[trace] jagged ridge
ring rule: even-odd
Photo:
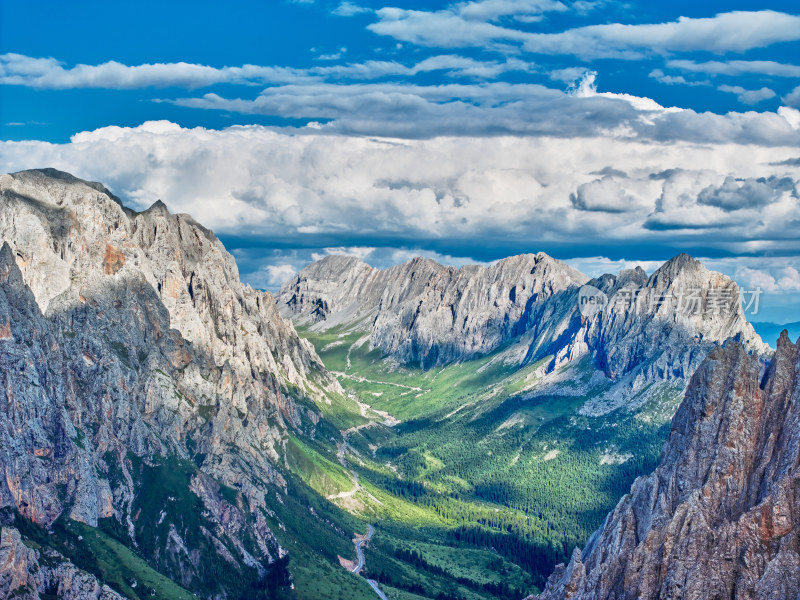
[[[511,343],[514,347],[505,360],[525,364],[551,357],[547,370],[551,371],[588,356],[607,378],[626,385],[615,387],[613,397],[602,397],[585,410],[601,412],[622,406],[628,399],[655,381],[685,382],[713,346],[737,335],[750,348],[762,353],[768,351],[744,316],[736,284],[726,276],[710,271],[686,254],[671,259],[649,277],[641,268],[591,279],[542,253],[508,258],[485,268],[475,265],[455,269],[419,258],[386,270],[374,269],[354,257],[330,256],[309,266],[284,285],[277,298],[281,312],[299,323],[320,330],[335,327],[366,332],[370,345],[396,360],[428,367],[447,364],[491,352]],[[582,312],[579,304],[584,283],[600,291],[609,302],[594,313]]]
[[[538,600],[635,598],[734,599],[792,599],[800,596],[800,498],[797,492],[800,485],[800,353],[784,331],[763,377],[763,363],[739,343],[731,342],[713,351],[693,377],[684,400],[672,421],[672,430],[654,474],[638,479],[582,551],[576,549],[568,566],[559,566]]]

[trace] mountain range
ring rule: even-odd
[[[104,186],[45,168],[0,176],[0,466],[0,596],[23,598],[368,598],[381,588],[397,599],[522,597],[539,588],[549,598],[794,598],[800,590],[793,490],[797,459],[797,347],[783,336],[774,357],[744,316],[735,282],[682,253],[649,275],[639,268],[592,279],[541,252],[457,269],[419,258],[383,271],[348,256],[330,256],[305,268],[274,297],[241,283],[234,260],[214,234],[187,215],[172,215],[160,201],[141,213],[130,210]],[[356,559],[367,580],[347,572]]]
[[[510,257],[487,267],[474,265],[457,269],[419,258],[383,271],[373,268],[354,257],[331,255],[309,266],[284,285],[276,297],[282,314],[313,331],[338,330],[364,332],[362,342],[403,364],[417,364],[424,369],[462,361],[506,347],[502,360],[523,366],[545,359],[544,371],[550,372],[588,356],[594,368],[614,384],[613,391],[594,402],[594,412],[632,405],[632,397],[655,383],[687,381],[712,346],[736,336],[753,351],[769,352],[744,315],[736,283],[724,275],[710,271],[689,255],[678,255],[649,276],[640,268],[591,279],[543,253]],[[604,303],[588,313],[580,304],[587,289],[601,297]]]

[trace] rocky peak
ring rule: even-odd
[[[172,326],[179,330],[185,339],[202,346],[220,363],[228,360],[239,373],[267,372],[298,386],[306,379],[313,364],[315,372],[325,372],[312,349],[298,340],[292,326],[278,315],[271,295],[256,291],[241,284],[234,259],[212,233],[188,216],[170,214],[163,202],[158,201],[147,211],[140,213],[125,210],[102,186],[85,182],[62,172],[51,178],[49,170],[21,172],[0,177],[0,190],[6,201],[0,215],[0,234],[14,246],[18,263],[42,310],[46,311],[54,298],[65,293],[76,298],[102,291],[104,277],[143,277],[156,291],[169,312]],[[314,388],[337,385],[329,378],[315,383]]]
[[[443,364],[492,351],[509,339],[518,336],[533,307],[560,292],[583,283],[587,278],[575,270],[543,253],[510,257],[488,266],[470,265],[459,268],[446,267],[432,260],[419,257],[385,270],[375,269],[354,258],[330,257],[309,266],[283,287],[277,299],[282,312],[302,324],[312,322],[318,330],[342,325],[369,333],[371,346],[404,362],[419,363],[426,367]]]
[[[551,577],[539,600],[629,598],[680,598],[700,600],[710,598],[796,598],[800,592],[800,508],[795,494],[800,482],[800,348],[784,333],[763,378],[760,360],[740,343],[732,342],[713,349],[691,380],[685,398],[672,422],[672,430],[654,474],[638,479],[581,552],[576,550],[568,566],[561,565]]]
[[[629,393],[635,393],[655,381],[686,381],[712,346],[738,335],[748,347],[760,352],[768,351],[744,317],[736,284],[724,275],[710,271],[686,253],[674,257],[649,276],[639,267],[589,281],[585,275],[543,253],[507,257],[487,267],[473,265],[456,269],[418,258],[381,272],[352,257],[327,258],[309,266],[284,286],[277,298],[282,314],[321,330],[339,325],[364,331],[370,338],[370,345],[402,362],[434,366],[485,354],[514,339],[529,346],[517,354],[524,363],[551,357],[548,369],[554,370],[588,356],[614,382],[627,378]],[[608,304],[593,314],[583,314],[580,309],[580,288],[585,282],[600,290]],[[619,406],[619,398],[606,406]]]
[[[2,245],[0,248],[0,279],[7,280],[11,273],[12,265],[16,267],[15,257],[13,251],[7,242],[3,241]]]
[[[166,215],[169,215],[170,213],[167,206],[161,199],[158,199],[144,212],[149,213],[154,213]]]

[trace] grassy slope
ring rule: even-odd
[[[148,600],[153,597],[165,600],[196,600],[196,596],[155,570],[137,553],[106,534],[100,529],[64,519],[57,520],[50,532],[18,515],[3,517],[5,521],[12,520],[14,526],[20,530],[25,544],[38,550],[44,547],[51,547],[78,567],[95,575],[119,593],[133,600]],[[48,558],[42,555],[39,560],[47,562]]]

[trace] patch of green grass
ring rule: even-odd
[[[196,600],[197,597],[179,586],[174,582],[151,568],[146,561],[118,541],[109,537],[99,530],[77,522],[68,522],[65,529],[75,536],[80,536],[94,562],[102,580],[130,598],[150,598],[154,596],[166,600]],[[131,587],[135,581],[136,587]]]
[[[340,493],[352,489],[353,485],[351,476],[341,465],[313,450],[295,436],[290,436],[286,446],[286,462],[292,472],[296,474],[310,487],[324,497]]]
[[[89,572],[124,596],[133,600],[150,600],[154,597],[166,600],[197,600],[196,596],[155,570],[138,553],[107,534],[103,530],[63,518],[57,520],[49,531],[15,513],[12,517],[3,517],[4,522],[10,521],[21,533],[25,544],[35,549],[51,548],[81,569]],[[45,563],[54,560],[42,552],[39,560]]]
[[[131,362],[128,347],[124,343],[117,341],[110,341],[109,345],[114,353],[127,368],[131,369],[133,368]]]

